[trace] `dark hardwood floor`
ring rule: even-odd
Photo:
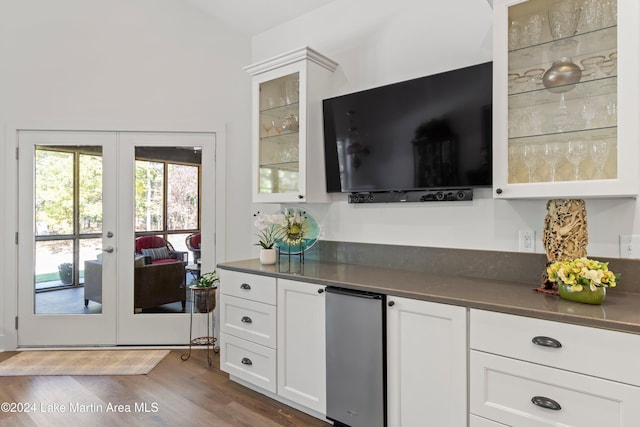
[[[179,359],[184,350],[172,350],[168,356],[148,375],[116,376],[42,376],[0,377],[0,404],[8,402],[21,412],[7,412],[4,404],[0,413],[0,426],[173,426],[238,426],[255,427],[288,426],[327,426],[328,424],[230,381],[227,374],[219,370],[219,355],[215,355],[212,368],[207,365],[205,350],[194,350],[190,359],[186,361]],[[15,352],[0,353],[0,361],[12,356]]]

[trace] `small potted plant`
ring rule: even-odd
[[[260,256],[260,260],[261,264],[275,264],[276,260],[276,254],[275,243],[281,231],[283,226],[286,226],[286,220],[282,214],[265,215],[258,212],[254,225],[260,230],[257,235],[259,239],[256,245],[261,247]]]
[[[73,280],[73,268],[71,263],[63,263],[58,266],[59,274],[60,279],[63,284],[68,285],[72,284]]]
[[[560,297],[564,299],[590,304],[601,304],[605,299],[607,287],[616,287],[618,276],[608,269],[608,263],[606,263],[586,258],[578,258],[573,260],[555,262],[547,267],[547,271],[550,281],[557,283]]]
[[[202,274],[198,279],[191,282],[190,287],[193,291],[194,305],[198,313],[208,313],[214,310],[216,304],[215,291],[218,287],[214,285],[219,282],[219,277],[216,270]]]

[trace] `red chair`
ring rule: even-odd
[[[135,242],[135,250],[137,255],[145,256],[145,264],[157,264],[180,261],[180,262],[184,262],[186,253],[184,252],[176,251],[170,243],[160,236],[157,236],[142,236],[137,238]]]
[[[193,233],[186,237],[185,241],[186,247],[193,253],[194,261],[196,264],[201,257],[201,232],[197,232]]]

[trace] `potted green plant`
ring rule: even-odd
[[[275,264],[276,260],[276,254],[275,243],[281,232],[282,227],[286,225],[284,216],[280,214],[267,215],[258,213],[254,224],[259,230],[257,246],[261,246],[260,257],[261,264]]]
[[[71,263],[63,263],[58,266],[59,275],[60,279],[63,284],[68,285],[72,284],[73,280],[73,267]]]
[[[198,313],[209,313],[215,308],[216,302],[215,291],[217,288],[216,283],[219,283],[219,277],[216,270],[202,274],[198,279],[191,282],[190,287],[193,292],[194,302],[194,307]]]

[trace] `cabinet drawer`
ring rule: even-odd
[[[220,333],[220,368],[231,375],[251,383],[264,389],[274,393],[276,392],[276,351],[272,349],[223,333]]]
[[[587,427],[602,427],[635,426],[640,418],[640,408],[637,404],[640,400],[640,388],[615,382],[476,351],[471,351],[470,360],[470,413],[502,423],[518,427],[560,425]],[[531,400],[536,397],[551,399],[559,404],[560,410],[549,409],[535,405]],[[593,363],[603,364],[594,358]]]
[[[640,386],[640,371],[637,367],[640,350],[640,335],[631,334],[526,317],[472,309],[470,317],[470,348],[505,356],[627,383]],[[545,346],[544,338],[551,338],[560,343],[561,347]],[[537,337],[544,337],[541,343],[536,345],[533,341]]]
[[[225,270],[221,270],[220,277],[220,292],[224,294],[252,300],[274,305],[276,304],[276,279],[273,277],[263,276]]]
[[[259,344],[272,348],[276,348],[276,306],[243,299],[226,295],[221,299],[220,310],[220,327],[222,332]]]

